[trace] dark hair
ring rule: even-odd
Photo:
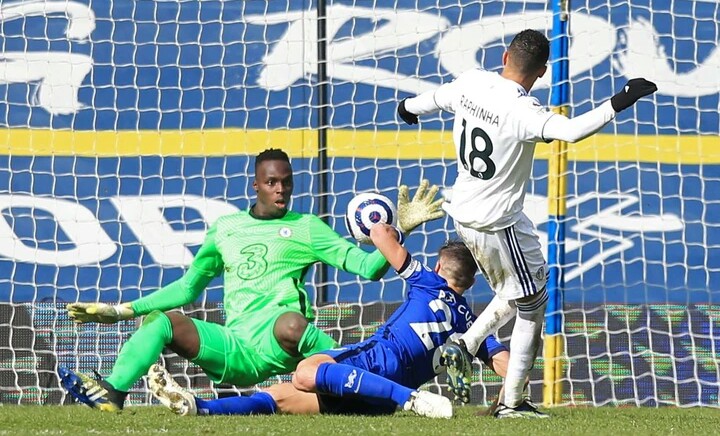
[[[462,241],[456,240],[449,240],[440,248],[438,254],[439,258],[442,262],[442,269],[447,274],[446,278],[453,282],[458,288],[467,289],[472,286],[478,267],[476,262],[471,252]]]
[[[517,34],[513,39],[508,49],[508,52],[515,66],[519,68],[521,73],[525,74],[532,73],[538,70],[547,63],[549,56],[549,42],[543,33],[530,29],[526,29]]]
[[[279,149],[270,148],[263,151],[256,156],[255,163],[255,170],[259,165],[259,164],[265,161],[274,160],[278,160],[286,162],[289,164],[290,162],[288,155],[283,151]]]

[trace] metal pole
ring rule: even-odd
[[[328,206],[328,168],[327,145],[328,113],[328,93],[327,66],[327,48],[326,23],[327,13],[325,0],[317,0],[317,82],[316,86],[318,99],[317,105],[318,131],[318,173],[317,177],[318,185],[317,195],[318,199],[318,215],[323,221],[328,222],[329,211]],[[327,287],[328,275],[328,266],[322,262],[318,268],[318,296],[320,305],[328,302],[328,291]]]
[[[563,324],[563,307],[565,248],[566,189],[567,158],[567,143],[563,141],[554,141],[551,146],[551,154],[548,166],[548,203],[549,208],[548,231],[548,258],[549,270],[547,287],[548,301],[546,312],[544,359],[544,402],[546,406],[559,405],[562,400],[563,355],[564,349]],[[554,0],[552,5],[553,15],[553,25],[551,41],[552,76],[551,103],[555,111],[564,115],[568,115],[569,91],[568,28],[569,18],[569,0]]]

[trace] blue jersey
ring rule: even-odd
[[[337,361],[365,369],[408,387],[416,388],[433,379],[442,369],[440,362],[440,346],[446,343],[449,338],[457,338],[467,331],[476,318],[465,298],[451,289],[443,278],[426,266],[413,259],[408,262],[398,273],[409,285],[407,299],[378,330],[373,336],[360,343],[325,352]],[[493,337],[489,336],[476,355],[487,363],[494,354],[508,349]]]

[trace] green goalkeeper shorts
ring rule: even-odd
[[[257,320],[251,325],[243,326],[242,330],[228,328],[224,326],[195,319],[192,319],[197,329],[200,340],[199,354],[191,361],[203,369],[210,379],[218,383],[228,383],[239,386],[250,386],[261,382],[274,375],[285,374],[293,372],[303,356],[290,356],[279,344],[273,333],[275,321],[288,310],[271,313],[264,319]],[[315,341],[313,353],[319,352],[336,347],[336,342],[322,331],[318,331],[319,339]],[[308,330],[317,329],[313,324],[308,324]]]

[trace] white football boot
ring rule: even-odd
[[[411,411],[420,416],[432,418],[452,418],[453,414],[452,404],[450,400],[444,396],[425,391],[417,391],[412,394],[410,399],[403,405],[403,410]]]
[[[171,375],[162,365],[153,364],[148,372],[148,385],[153,396],[160,401],[160,403],[167,407],[176,414],[185,416],[198,414],[194,395],[188,391],[184,389],[173,379]]]

